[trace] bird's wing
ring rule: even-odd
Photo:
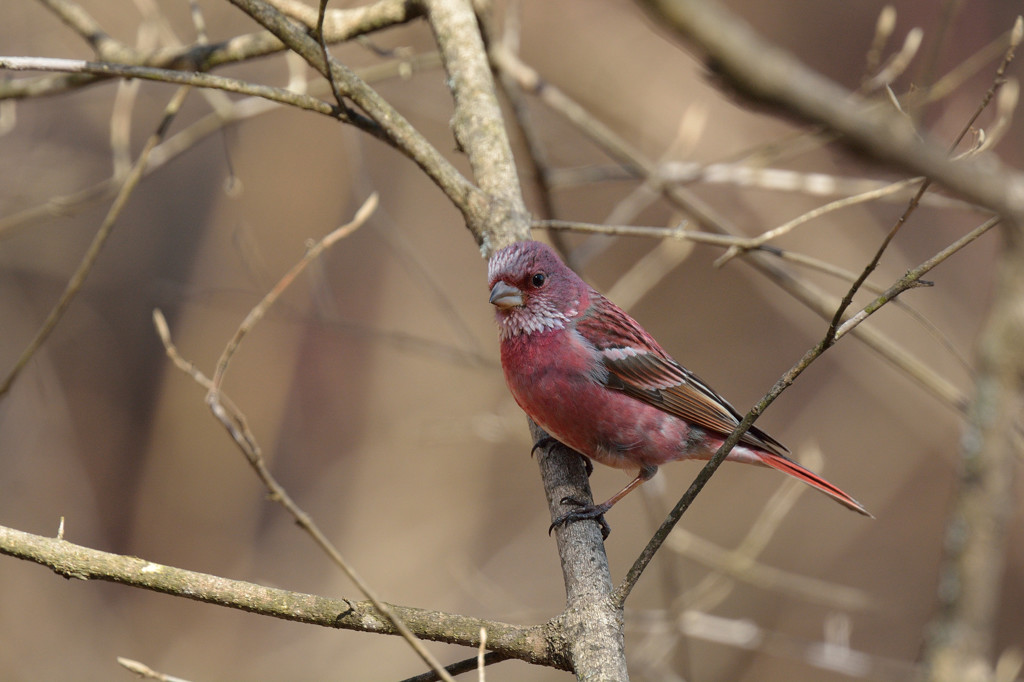
[[[742,418],[732,405],[697,376],[674,360],[626,313],[601,296],[576,323],[576,330],[598,349],[608,372],[605,382],[608,388],[622,392],[700,427],[724,435],[731,433]],[[741,439],[743,443],[781,455],[789,450],[781,443],[755,426],[750,428]]]

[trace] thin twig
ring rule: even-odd
[[[657,165],[610,128],[597,120],[586,110],[516,57],[499,47],[492,49],[492,58],[497,66],[512,75],[522,88],[537,95],[550,107],[565,118],[631,173],[642,178],[658,174]],[[871,327],[856,327],[855,336],[896,368],[911,378],[928,393],[962,414],[966,405],[966,399],[962,391],[880,331]],[[818,315],[827,320],[832,318],[838,305],[834,298],[809,280],[797,277],[789,270],[782,267],[769,255],[754,251],[744,260]],[[666,200],[685,211],[698,225],[734,239],[741,230],[703,201],[684,188],[666,183],[661,189]]]
[[[301,509],[270,471],[262,454],[262,450],[248,425],[246,417],[223,394],[223,381],[231,360],[243,339],[305,267],[325,250],[363,225],[376,208],[378,201],[377,194],[372,194],[348,224],[340,227],[308,248],[306,253],[278,282],[249,313],[240,325],[220,356],[213,377],[208,381],[194,365],[175,362],[208,389],[206,401],[211,411],[233,438],[274,500],[283,506],[295,519],[297,523],[349,578],[425,662],[446,680],[451,678],[442,672],[441,665],[390,607],[381,601],[352,565],[348,563],[311,517]],[[157,327],[169,356],[173,357],[179,355],[172,344],[161,316],[155,316]]]
[[[225,374],[232,358],[243,338],[264,316],[269,309],[303,270],[325,250],[341,239],[347,237],[364,224],[376,209],[379,203],[379,197],[375,192],[363,204],[350,222],[336,229],[322,239],[309,246],[301,259],[292,266],[289,270],[250,312],[242,322],[218,359],[212,380],[211,395],[208,399],[216,402],[215,394],[221,390]]]
[[[228,108],[219,108],[163,141],[152,150],[144,170],[144,176],[163,166],[210,135],[234,123],[271,112],[288,103],[255,95],[228,104]],[[43,203],[0,218],[0,240],[8,238],[27,225],[39,220],[58,215],[68,215],[88,203],[112,194],[119,178],[111,177],[86,188],[62,196],[52,197]],[[440,63],[438,54],[430,52],[359,69],[356,74],[368,82],[374,82],[406,73],[436,67]],[[325,90],[315,85],[305,94],[315,98]],[[325,114],[332,108],[325,103]]]
[[[748,240],[744,244],[731,247],[713,263],[719,268],[741,252],[761,245],[771,240],[784,235],[801,225],[835,211],[875,200],[885,196],[897,193],[909,186],[922,181],[922,178],[911,178],[898,181],[881,188],[856,195],[836,200],[806,212],[795,218],[779,226]]]
[[[917,208],[921,197],[928,189],[932,182],[932,178],[926,178],[903,213],[892,227],[861,274],[849,289],[834,314],[825,337],[825,344],[835,343],[838,328],[857,291],[875,269],[885,251],[902,227]],[[1005,82],[1005,71],[1014,58],[1016,49],[1024,36],[1024,19],[1018,17],[1014,25],[1009,46],[995,74],[993,82],[973,114],[949,147],[949,155],[953,152],[972,128],[974,123],[988,105]]]
[[[188,682],[188,680],[178,677],[159,672],[140,662],[135,660],[123,657],[117,657],[117,663],[139,677],[148,679],[157,680],[160,682]]]
[[[827,336],[806,352],[802,358],[780,378],[768,393],[751,409],[710,460],[702,469],[636,560],[614,593],[616,603],[623,604],[642,573],[673,528],[711,477],[743,435],[766,408],[808,367],[835,343],[834,339],[829,344]],[[922,276],[971,241],[962,238],[917,267],[911,270],[868,306],[849,321],[849,326],[844,326],[844,334],[855,328],[872,314],[907,290],[925,285],[921,280]],[[971,232],[972,240],[993,226],[987,223]],[[999,219],[994,218],[989,221],[994,225]]]
[[[1000,223],[1001,217],[996,216],[983,223],[930,258],[914,269],[908,272],[904,279],[917,280],[926,273],[972,242],[986,232]],[[839,339],[854,328],[868,316],[908,287],[902,285],[904,280],[900,280],[859,312],[848,319],[835,330],[835,339]]]
[[[143,176],[149,154],[162,139],[179,110],[190,88],[181,88],[174,93],[165,109],[163,116],[156,130],[148,139],[131,170],[128,174],[85,254],[69,280],[61,296],[32,340],[20,356],[0,386],[0,397],[4,396],[25,367],[49,337],[80,290],[98,258],[127,202]]]
[[[578,231],[606,235],[644,237],[650,237],[662,239],[676,239],[717,246],[729,247],[745,241],[745,238],[686,229],[681,225],[671,228],[652,226],[616,225],[589,223],[579,221],[559,220],[536,220],[532,222],[533,229],[562,230]]]
[[[336,114],[335,109],[325,102],[313,97],[281,88],[250,83],[236,79],[198,72],[191,72],[143,66],[126,65],[107,62],[94,62],[72,59],[25,57],[0,57],[0,67],[12,70],[34,70],[70,73],[85,73],[109,77],[134,78],[204,88],[210,88],[258,97],[318,113],[332,116]]]

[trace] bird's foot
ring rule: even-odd
[[[534,444],[531,450],[531,457],[533,457],[538,449],[559,443],[556,439],[550,436],[545,436],[534,443]],[[594,468],[593,463],[588,457],[577,452],[583,461],[588,479],[592,475]]]
[[[538,449],[549,446],[558,442],[556,439],[550,436],[544,436],[535,442],[531,450],[531,457],[533,457]]]
[[[610,527],[603,515],[610,507],[606,505],[597,505],[587,504],[571,497],[565,497],[560,500],[561,505],[569,505],[577,508],[556,518],[549,527],[549,536],[555,528],[572,522],[591,519],[596,521],[600,527],[603,539],[607,539],[610,533]]]

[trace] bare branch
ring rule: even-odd
[[[743,92],[759,101],[784,106],[786,111],[819,123],[844,136],[848,143],[914,174],[928,177],[956,193],[1020,224],[1024,224],[1024,176],[991,157],[953,163],[940,145],[920,138],[919,133],[903,116],[867,102],[813,71],[784,51],[768,43],[747,24],[717,3],[709,0],[645,0],[641,3],[652,12],[660,22],[707,51],[719,71]]]
[[[352,71],[332,57],[328,64],[324,64],[324,54],[319,43],[268,3],[263,0],[231,0],[234,4],[273,33],[292,50],[304,58],[312,67],[325,76],[331,69],[331,76],[344,96],[352,100],[372,120],[380,127],[387,140],[411,159],[435,182],[464,215],[467,225],[478,241],[482,243],[490,207],[488,197],[467,180],[396,110]]]
[[[193,45],[159,49],[148,55],[137,54],[134,59],[113,59],[106,53],[100,55],[105,59],[131,65],[198,71],[206,71],[222,65],[235,63],[280,52],[285,49],[285,45],[269,31],[237,36],[223,42],[211,45],[200,42]],[[388,27],[406,23],[420,16],[422,12],[418,3],[401,0],[379,0],[373,4],[355,8],[331,10],[325,16],[325,39],[328,44],[338,43]],[[69,76],[52,76],[12,81],[0,81],[0,100],[54,95],[104,80],[96,75],[73,75]],[[308,20],[310,14],[302,13],[301,20]],[[315,24],[316,16],[313,12],[311,26]],[[293,11],[295,3],[288,3],[289,9]]]
[[[924,653],[929,682],[953,682],[994,679],[991,661],[1001,602],[1001,578],[1006,562],[1007,520],[1014,506],[1013,482],[1021,453],[1017,436],[1017,424],[1024,395],[1024,307],[1024,235],[1013,225],[1004,229],[1005,243],[1001,250],[994,302],[979,343],[979,365],[960,453],[958,491],[948,518],[938,595],[939,606]]]
[[[155,563],[136,557],[107,553],[58,539],[39,536],[0,526],[0,553],[46,566],[59,575],[69,579],[107,581],[281,619],[326,627],[392,635],[398,634],[392,624],[382,617],[372,603],[329,598],[272,588]],[[479,646],[481,626],[487,629],[488,649],[522,660],[566,670],[567,662],[551,644],[557,640],[557,622],[541,626],[522,626],[390,604],[391,609],[422,639],[474,647]]]
[[[459,146],[468,156],[477,183],[489,199],[487,230],[477,238],[484,256],[514,241],[528,238],[529,223],[509,142],[496,96],[494,83],[475,15],[468,0],[427,0],[428,17],[442,55],[455,103],[455,115],[451,124]]]
[[[541,97],[543,101],[576,125],[590,139],[634,174],[647,178],[659,178],[657,165],[611,129],[595,119],[580,105],[555,86],[547,82],[534,70],[501,47],[490,52],[497,67],[507,71],[521,87]],[[930,394],[954,409],[962,411],[966,404],[965,397],[957,387],[923,363],[918,357],[902,348],[884,333],[870,327],[858,327],[855,332],[856,337],[898,369],[910,377]],[[825,320],[832,319],[840,301],[810,281],[797,276],[771,256],[754,251],[744,260]],[[695,222],[706,230],[736,236],[741,230],[706,203],[683,188],[662,182],[657,184],[665,198],[686,212]]]
[[[329,104],[311,96],[281,88],[250,83],[236,79],[204,73],[163,69],[145,66],[135,66],[104,62],[93,62],[70,59],[11,57],[0,57],[0,67],[12,70],[37,70],[53,72],[80,73],[99,75],[110,77],[133,78],[204,88],[210,88],[258,97],[271,101],[331,116],[337,112]]]

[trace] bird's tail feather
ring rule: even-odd
[[[874,518],[861,504],[839,488],[788,458],[777,454],[763,451],[756,451],[763,464],[794,477],[814,487],[846,507],[866,516]]]

